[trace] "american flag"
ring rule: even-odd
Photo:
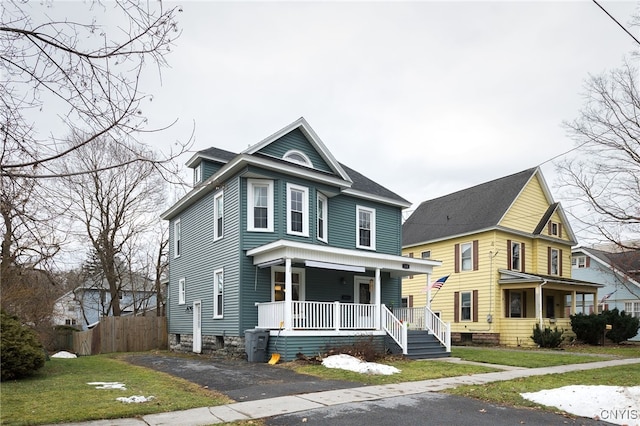
[[[443,286],[447,279],[448,279],[449,275],[442,277],[435,281],[431,284],[431,288],[439,289]]]
[[[601,299],[601,303],[602,303],[606,300],[610,298],[615,292],[615,290],[612,292],[607,294]]]

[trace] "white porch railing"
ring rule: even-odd
[[[376,329],[376,305],[333,302],[301,301],[291,301],[291,328],[299,330],[353,330]],[[281,323],[285,322],[285,301],[276,302],[256,303],[258,310],[258,328],[275,329],[281,328]]]
[[[445,323],[434,313],[427,307],[421,308],[398,308],[394,309],[393,314],[400,320],[407,324],[409,329],[426,330],[432,333],[446,348],[447,352],[451,352],[451,340],[450,325],[449,323]]]
[[[393,338],[400,347],[404,355],[408,355],[408,343],[407,330],[408,328],[406,322],[399,320],[385,305],[381,305],[381,321],[383,329]]]

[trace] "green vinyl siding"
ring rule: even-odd
[[[201,173],[202,179],[200,180],[204,181],[210,177],[222,168],[224,164],[209,161],[205,160],[202,160],[200,165],[201,169]]]
[[[302,152],[311,160],[314,169],[331,173],[332,171],[329,166],[298,128],[275,141],[264,147],[258,152],[282,159],[285,153],[291,150],[296,150]]]
[[[168,307],[171,320],[169,327],[169,333],[191,333],[193,326],[193,314],[188,308],[192,306],[194,301],[200,300],[202,304],[202,334],[220,334],[231,325],[237,327],[239,312],[237,287],[231,284],[238,280],[239,272],[238,258],[241,254],[238,248],[239,234],[238,215],[233,214],[231,209],[225,209],[224,224],[224,237],[214,242],[214,197],[219,193],[213,190],[201,200],[171,221],[170,232],[173,232],[173,222],[180,217],[182,237],[182,252],[180,258],[173,258],[173,244],[170,244],[171,265],[169,290],[171,302]],[[214,270],[224,268],[224,318],[213,320],[213,284]],[[238,178],[226,183],[224,187],[224,206],[232,206],[238,202]],[[185,278],[186,288],[186,304],[178,305],[178,281]],[[174,235],[170,235],[171,241]]]
[[[299,352],[309,357],[327,353],[328,350],[356,344],[359,342],[366,342],[367,345],[373,344],[377,352],[384,353],[385,345],[385,337],[382,335],[361,335],[357,336],[270,336],[267,349],[267,360],[274,353],[280,354],[283,361],[291,361],[296,359]]]

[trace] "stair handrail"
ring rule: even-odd
[[[400,347],[404,355],[408,355],[408,349],[407,324],[398,319],[386,306],[385,304],[381,304],[381,323],[383,329]]]
[[[425,328],[433,334],[445,347],[447,352],[451,353],[451,330],[450,323],[446,323],[429,308],[425,306]]]

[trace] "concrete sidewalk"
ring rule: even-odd
[[[234,403],[226,405],[147,415],[140,419],[116,419],[67,424],[67,426],[147,426],[174,425],[178,424],[186,426],[207,425],[228,422],[256,419],[338,405],[351,402],[368,401],[427,392],[435,392],[463,385],[478,384],[509,380],[532,376],[555,374],[640,363],[640,358],[623,359],[537,368],[523,368],[480,364],[504,369],[503,371],[395,384],[357,387],[353,388],[310,393]],[[469,363],[453,358],[442,361]]]

